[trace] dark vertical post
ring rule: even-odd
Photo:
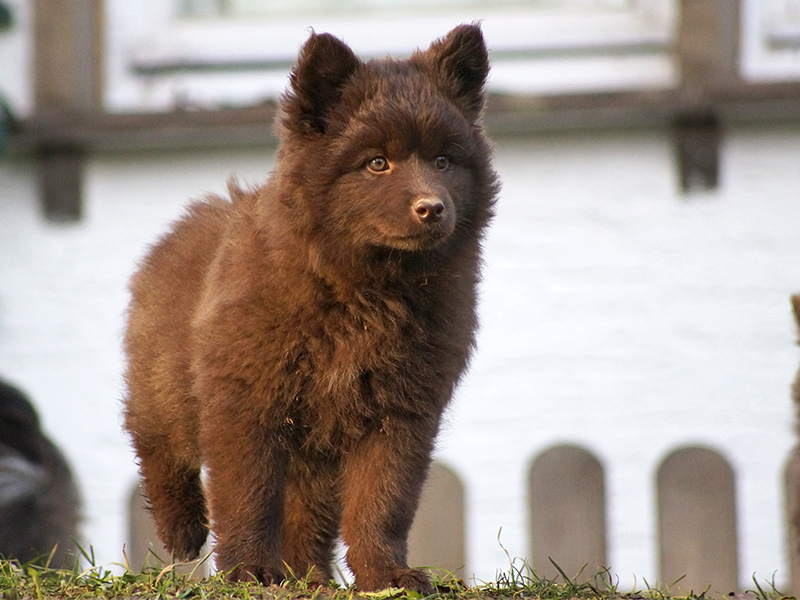
[[[739,0],[681,0],[676,52],[681,76],[679,93],[683,109],[673,123],[674,143],[681,187],[684,192],[715,188],[720,183],[720,147],[723,135],[723,124],[711,99],[711,92],[729,87],[737,78],[738,44]]]
[[[102,0],[62,0],[56,3],[48,0],[34,0],[34,94],[36,115],[40,122],[63,123],[72,119],[83,118],[100,109],[101,87],[103,8]],[[41,203],[46,216],[54,220],[78,220],[82,213],[82,170],[85,152],[76,144],[53,143],[40,146],[38,165]]]

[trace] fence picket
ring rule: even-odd
[[[701,447],[685,447],[674,451],[663,460],[658,470],[657,479],[660,580],[662,585],[673,585],[672,590],[693,591],[700,595],[709,585],[712,593],[730,593],[738,590],[738,555],[734,472],[726,459],[714,450]]]
[[[596,457],[584,449],[569,445],[561,445],[549,449],[536,457],[530,468],[528,482],[530,562],[537,575],[553,578],[558,577],[558,571],[552,563],[551,558],[571,579],[580,573],[580,580],[589,579],[606,565],[606,544],[605,489],[603,467]]]

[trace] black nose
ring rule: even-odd
[[[439,199],[435,197],[422,197],[414,201],[412,208],[417,218],[424,223],[434,223],[438,222],[443,218],[445,207],[443,202]]]

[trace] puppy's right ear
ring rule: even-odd
[[[282,108],[284,112],[283,125],[291,130],[306,133],[325,133],[326,127],[325,117],[340,98],[343,86],[362,63],[345,43],[330,34],[319,34],[313,33],[301,49],[298,60],[290,75],[290,90],[282,97]]]

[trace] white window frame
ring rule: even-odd
[[[12,28],[0,32],[0,91],[0,98],[8,103],[14,114],[21,117],[30,115],[33,111],[34,100],[33,79],[33,20],[32,3],[25,0],[5,0],[11,10],[13,19]]]
[[[740,47],[740,69],[743,79],[750,82],[767,82],[788,81],[800,79],[800,0],[742,0]]]
[[[167,110],[182,106],[211,107],[245,105],[276,98],[286,85],[286,75],[309,31],[330,32],[344,39],[363,58],[386,55],[403,56],[437,38],[459,23],[480,20],[494,61],[489,89],[504,94],[553,94],[599,91],[614,91],[673,87],[679,79],[672,51],[677,19],[677,0],[582,1],[531,4],[529,8],[443,10],[439,13],[421,15],[392,13],[391,18],[376,18],[376,14],[285,18],[279,20],[227,18],[179,18],[176,1],[161,0],[108,0],[108,42],[105,104],[110,111]]]

